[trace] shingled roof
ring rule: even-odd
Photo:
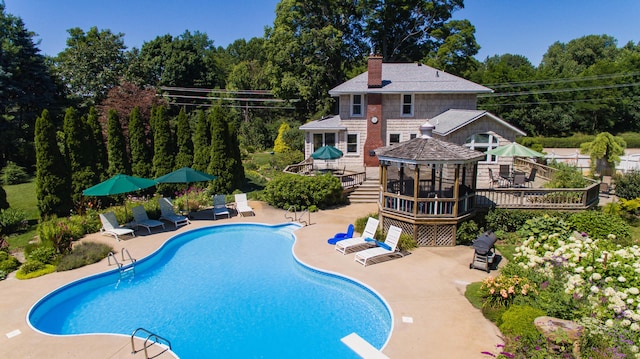
[[[341,94],[366,93],[489,93],[493,90],[475,83],[426,65],[413,63],[382,63],[382,87],[368,88],[368,71],[361,74],[337,86],[329,91],[330,96],[337,96]]]
[[[402,143],[376,149],[376,154],[380,160],[415,164],[436,163],[448,163],[453,164],[475,162],[483,159],[487,156],[481,152],[477,151],[449,142],[429,137],[419,137]]]

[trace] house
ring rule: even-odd
[[[428,122],[436,126],[433,132],[434,137],[468,147],[482,152],[515,141],[516,137],[526,135],[523,131],[487,111],[477,110],[477,95],[493,92],[489,88],[419,63],[383,63],[380,56],[370,56],[368,60],[368,70],[330,90],[329,94],[338,99],[339,111],[336,115],[325,117],[299,126],[305,133],[305,157],[309,157],[316,149],[324,145],[332,145],[343,151],[342,165],[349,169],[358,170],[380,166],[374,151],[378,148],[396,144],[420,136],[420,126]],[[478,181],[488,180],[486,166],[495,164],[502,159],[492,157],[480,162]]]

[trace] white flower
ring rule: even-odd
[[[621,326],[626,327],[630,326],[631,324],[631,322],[627,319],[625,319],[620,322]]]
[[[612,319],[607,319],[605,323],[606,326],[609,327],[613,327],[614,323]]]
[[[640,325],[638,323],[634,323],[630,325],[630,329],[634,331],[640,331]],[[638,352],[636,351],[638,350],[634,351],[634,352]]]
[[[640,290],[639,289],[635,287],[630,287],[632,288],[628,288],[628,292],[633,295],[637,295],[640,294]]]
[[[606,277],[605,280],[606,283],[608,283],[614,280],[613,279],[612,277]]]
[[[592,272],[593,271],[593,267],[591,266],[589,266],[584,269],[588,272]]]
[[[626,282],[626,278],[622,276],[619,276],[617,279],[618,281],[622,283],[622,282]]]
[[[596,281],[601,279],[603,277],[598,273],[596,272],[592,274],[591,278]]]
[[[590,289],[592,293],[597,293],[599,292],[599,288],[596,286],[592,286]]]

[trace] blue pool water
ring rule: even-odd
[[[384,345],[391,331],[391,314],[381,298],[365,287],[346,278],[318,271],[301,264],[292,256],[293,225],[270,226],[255,224],[232,224],[196,229],[173,237],[152,255],[136,262],[134,276],[121,279],[117,270],[90,277],[67,285],[44,297],[30,310],[28,318],[32,326],[42,332],[59,335],[94,333],[109,333],[129,335],[139,326],[170,340],[174,352],[184,359],[209,357],[232,358],[358,358],[351,350],[339,340],[354,331],[379,349]]]

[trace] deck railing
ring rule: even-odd
[[[416,218],[455,218],[470,212],[474,209],[475,194],[469,193],[462,196],[457,200],[454,198],[417,198],[385,192],[382,197],[382,206],[383,210],[390,211],[400,215]]]
[[[587,209],[597,205],[599,198],[599,183],[594,183],[585,188],[575,188],[571,189],[563,188],[510,188],[476,189],[476,205],[480,208],[499,208],[522,209],[547,209],[570,210],[578,210]]]

